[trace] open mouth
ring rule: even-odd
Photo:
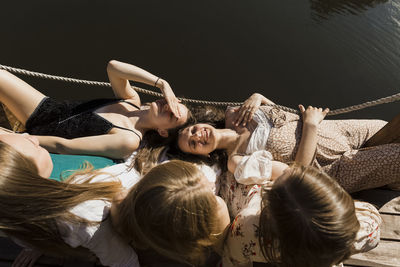
[[[201,143],[204,145],[208,143],[209,135],[209,130],[205,128],[203,128],[201,132],[201,135],[202,139]]]

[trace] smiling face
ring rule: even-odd
[[[187,107],[179,103],[178,106],[181,116],[180,118],[176,118],[171,111],[165,99],[160,99],[150,103],[150,112],[152,119],[155,123],[159,129],[165,129],[163,130],[172,129],[182,125],[187,121],[188,117],[188,111]]]
[[[208,124],[196,124],[191,126],[187,127],[180,132],[178,142],[179,147],[183,152],[193,154],[206,156],[217,148],[217,144],[216,129]]]
[[[0,134],[0,141],[6,143],[23,155],[34,162],[37,167],[40,176],[47,178],[50,177],[53,167],[52,161],[48,152],[48,151],[39,145],[39,141],[34,137],[27,134]]]

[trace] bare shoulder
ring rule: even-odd
[[[133,97],[125,99],[123,100],[126,102],[128,102],[135,105],[136,106],[140,109],[141,105],[141,101],[139,96],[135,97]]]

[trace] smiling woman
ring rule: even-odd
[[[309,106],[307,109],[299,105],[301,116],[284,111],[274,105],[262,106],[260,105],[273,103],[260,94],[254,94],[245,101],[242,107],[226,109],[225,129],[217,129],[207,124],[197,124],[184,128],[180,133],[177,143],[181,153],[199,155],[202,159],[207,158],[217,150],[226,150],[229,156],[228,169],[233,173],[242,160],[253,161],[254,169],[264,170],[264,154],[260,153],[259,159],[255,154],[259,151],[267,151],[270,158],[277,162],[287,163],[295,161],[305,164],[311,164],[335,178],[349,193],[400,182],[400,143],[394,143],[379,145],[366,149],[362,149],[365,142],[387,124],[382,120],[323,120],[329,109],[315,108]],[[392,130],[398,133],[398,128]]]
[[[108,63],[107,71],[116,99],[101,99],[84,102],[57,101],[47,97],[26,83],[4,70],[0,70],[0,100],[26,128],[28,133],[36,135],[41,145],[50,151],[67,154],[87,154],[117,158],[123,158],[128,156],[137,149],[144,135],[149,132],[155,131],[162,137],[168,137],[168,131],[183,125],[191,116],[187,108],[178,101],[168,83],[164,80],[138,67],[113,60]],[[133,80],[160,88],[165,98],[151,103],[149,108],[141,107],[141,102],[138,95],[129,84],[129,80]]]

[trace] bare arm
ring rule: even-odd
[[[329,111],[329,109],[316,108],[309,106],[306,111],[303,105],[299,105],[300,111],[303,117],[303,122],[302,135],[299,146],[296,156],[295,161],[303,165],[310,165],[313,161],[317,145],[317,132],[318,126],[323,119]]]
[[[52,136],[37,136],[41,146],[47,149],[49,152],[65,154],[81,154],[103,156],[118,159],[128,156],[138,148],[139,142],[137,138],[129,134],[104,134],[106,135],[101,135],[68,139]]]
[[[107,71],[110,82],[113,90],[116,97],[124,99],[129,99],[133,101],[136,105],[140,106],[140,98],[136,91],[132,89],[129,80],[138,82],[157,87],[160,89],[164,96],[173,113],[177,116],[179,114],[177,106],[178,104],[178,100],[175,96],[168,82],[152,74],[151,73],[136,66],[115,60],[111,60],[107,66]]]

